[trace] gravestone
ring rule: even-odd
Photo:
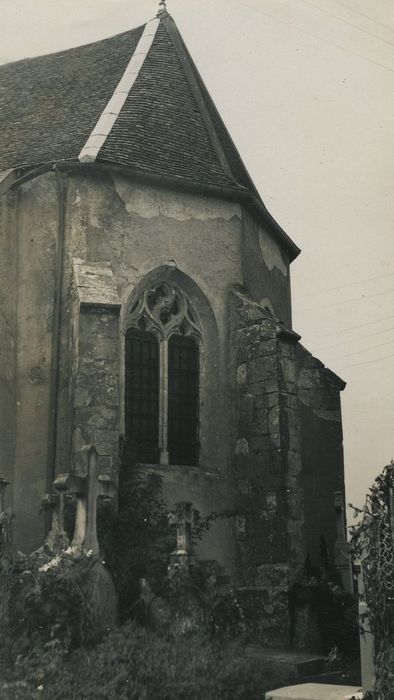
[[[94,612],[97,624],[103,632],[108,631],[116,625],[117,619],[117,597],[112,579],[100,558],[100,550],[97,533],[97,504],[98,498],[111,499],[115,497],[116,493],[115,485],[112,479],[106,475],[99,475],[98,470],[98,452],[94,446],[90,446],[83,449],[86,466],[86,476],[74,482],[76,491],[77,503],[74,536],[72,541],[73,545],[94,556],[95,560],[91,570],[91,579],[89,583],[87,603]]]
[[[5,508],[5,495],[7,487],[10,484],[7,480],[2,477],[0,477],[0,512],[4,512]]]
[[[44,547],[46,546],[52,553],[59,553],[68,547],[69,543],[69,539],[64,526],[64,498],[67,487],[68,474],[62,474],[53,483],[54,492],[43,495],[42,502],[43,507],[51,512],[51,528],[46,538]]]
[[[98,454],[95,446],[84,446],[80,454],[84,466],[85,476],[79,476],[68,473],[59,475],[53,483],[55,493],[45,495],[44,499],[52,508],[52,527],[48,537],[50,541],[64,535],[65,549],[68,545],[68,540],[64,526],[64,500],[66,496],[71,496],[76,499],[76,505],[74,529],[71,546],[91,551],[95,555],[99,556],[99,546],[97,534],[97,502],[99,498],[110,500],[116,497],[116,488],[113,480],[108,475],[98,474]]]
[[[94,446],[84,446],[80,454],[85,475],[81,476],[68,473],[59,475],[53,485],[54,493],[44,497],[52,510],[52,527],[46,541],[47,546],[60,557],[72,557],[77,568],[81,559],[87,556],[91,558],[91,568],[83,589],[85,601],[95,622],[95,627],[103,632],[113,628],[117,621],[117,596],[111,576],[101,560],[97,531],[97,502],[99,498],[112,499],[116,494],[115,484],[109,476],[98,474],[98,452]],[[70,548],[64,525],[64,499],[68,496],[76,499],[74,530]],[[43,566],[50,567],[50,563],[46,562]],[[52,550],[55,545],[58,550]]]
[[[192,543],[191,541],[192,533],[192,521],[193,517],[192,510],[192,504],[188,502],[177,502],[174,510],[170,515],[170,524],[176,526],[176,547],[171,556],[169,568],[169,572],[179,569],[187,571],[189,567]]]
[[[205,615],[203,606],[190,585],[190,566],[192,559],[192,533],[193,515],[192,504],[188,502],[177,502],[174,510],[170,515],[170,524],[175,526],[176,532],[176,546],[171,555],[168,570],[168,576],[171,590],[170,601],[171,622],[170,626],[172,633],[182,635],[204,629]]]

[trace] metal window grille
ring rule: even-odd
[[[170,464],[198,465],[198,437],[199,375],[199,351],[197,343],[192,338],[179,335],[172,335],[169,340],[168,371],[168,444]]]
[[[159,458],[159,345],[156,336],[152,333],[131,328],[126,334],[125,391],[125,420],[126,436],[133,447],[136,460],[147,463],[157,463]]]

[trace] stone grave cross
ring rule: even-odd
[[[64,528],[64,500],[66,496],[72,496],[76,498],[76,509],[73,538],[71,542],[71,546],[80,547],[91,551],[97,555],[99,551],[99,545],[97,535],[97,501],[99,497],[109,499],[113,498],[116,493],[115,485],[110,476],[98,474],[98,454],[95,446],[86,446],[81,449],[86,475],[82,477],[67,473],[59,475],[53,483],[54,493],[44,495],[43,503],[52,509],[52,527],[47,539],[48,544],[57,549],[65,549],[68,545],[68,538]]]
[[[192,504],[188,502],[179,502],[175,504],[175,510],[170,515],[170,524],[176,526],[176,547],[171,556],[171,565],[179,565],[183,567],[188,567],[191,552],[192,518]]]
[[[68,536],[65,530],[64,517],[65,497],[80,494],[84,489],[83,479],[68,473],[64,473],[58,475],[53,483],[53,492],[44,495],[42,501],[43,506],[51,511],[51,528],[45,542],[55,551],[61,551],[67,548],[69,544]]]
[[[74,535],[72,541],[72,545],[79,546],[92,551],[94,555],[99,555],[99,546],[97,534],[97,501],[99,497],[110,499],[114,497],[116,492],[115,484],[109,475],[100,475],[98,472],[98,452],[94,446],[90,446],[82,449],[86,456],[87,470],[87,475],[83,480],[82,488],[79,493],[76,493],[77,501]]]
[[[5,508],[5,495],[6,489],[9,484],[7,480],[2,477],[0,477],[0,512],[4,512]]]

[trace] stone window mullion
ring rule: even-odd
[[[160,384],[159,407],[159,436],[160,458],[160,465],[169,465],[168,438],[168,340],[165,336],[160,343]]]

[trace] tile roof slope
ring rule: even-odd
[[[116,163],[157,174],[189,179],[198,182],[221,186],[237,186],[230,173],[226,173],[215,148],[195,95],[189,82],[187,74],[164,22],[161,21],[147,57],[110,134],[98,154],[97,160]]]
[[[266,209],[171,17],[162,13],[158,30],[140,71],[112,128],[98,154],[96,162],[125,166],[136,173],[183,182],[222,192],[224,196],[247,196],[252,212],[267,223],[287,250],[291,261],[301,252]],[[64,161],[78,162],[78,157],[119,83],[145,29],[146,25],[91,44],[50,55],[0,66],[0,170]]]
[[[80,150],[87,139],[122,75],[143,31],[143,26],[122,34],[87,45],[48,55],[0,66],[0,170],[27,165],[32,165],[65,159],[77,159]]]
[[[0,67],[0,169],[33,165],[59,160],[75,160],[119,82],[143,32],[144,26],[111,38],[53,54],[20,61]],[[226,141],[225,150],[234,163],[234,148],[217,113],[215,126],[209,131],[201,113],[201,106],[190,84],[190,74],[199,87],[201,101],[215,108],[171,18],[167,17],[160,24],[156,37],[138,78],[97,160],[127,166],[159,175],[167,175],[212,185],[253,188],[252,181],[236,182],[228,165],[225,169],[212,141],[213,132],[222,127],[220,137]],[[178,52],[174,44],[174,34],[178,41]],[[181,43],[184,56],[178,56]]]

